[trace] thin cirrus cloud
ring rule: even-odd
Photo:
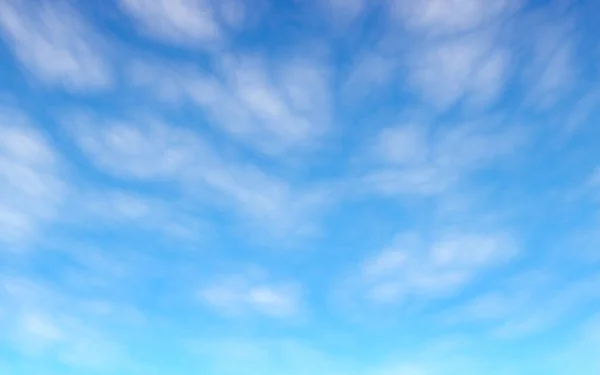
[[[419,123],[419,119],[408,119],[406,123],[382,129],[374,139],[371,154],[373,161],[380,168],[368,172],[364,177],[367,186],[381,193],[394,196],[437,195],[447,192],[462,180],[476,173],[496,165],[509,158],[527,145],[527,131],[518,127],[498,126],[493,124],[498,120],[489,119],[485,125],[477,123],[456,125],[439,129],[432,129],[425,123]]]
[[[501,92],[510,74],[512,51],[503,46],[503,41],[507,38],[504,24],[514,11],[514,5],[509,1],[495,1],[488,5],[478,1],[459,1],[448,4],[433,0],[412,4],[405,2],[398,2],[396,17],[418,38],[422,39],[424,43],[416,43],[409,54],[411,70],[409,81],[421,96],[438,108],[447,108],[455,104],[461,99],[475,101],[484,107],[492,104]],[[448,6],[451,10],[452,16],[446,16]]]
[[[202,373],[377,374],[586,373],[558,363],[592,358],[594,339],[583,331],[597,319],[598,184],[597,131],[592,124],[598,100],[594,6],[593,2],[493,0],[362,1],[114,0],[102,5],[70,0],[31,2],[10,0],[0,2],[0,64],[10,77],[0,83],[0,350],[10,354],[0,368],[34,374],[85,371],[101,374]]]
[[[587,273],[579,276],[569,283],[565,283],[552,272],[538,270],[525,272],[507,279],[504,284],[461,304],[452,307],[440,313],[437,318],[444,324],[467,326],[478,326],[487,336],[502,340],[517,340],[549,329],[560,325],[563,318],[571,313],[575,306],[587,305],[598,296],[594,286],[598,280],[597,272]]]
[[[507,0],[494,0],[489,2],[475,1],[456,1],[448,2],[437,0],[428,0],[416,3],[404,1],[393,2],[391,6],[392,10],[391,15],[411,29],[429,33],[435,35],[459,33],[476,29],[487,23],[501,19],[517,10],[520,6],[519,1]]]
[[[24,357],[30,359],[51,354],[56,356],[61,364],[71,368],[88,371],[95,371],[113,367],[120,360],[121,350],[118,344],[99,329],[90,317],[86,318],[78,312],[80,301],[71,299],[63,293],[57,291],[46,285],[35,284],[22,277],[3,277],[1,281],[1,293],[6,312],[2,322],[3,330],[6,334],[3,339],[9,339],[13,347],[23,351]],[[66,314],[65,304],[69,304],[70,313]]]
[[[53,2],[44,2],[36,6],[20,0],[13,0],[0,3],[0,30],[21,64],[44,82],[63,87],[71,91],[104,90],[110,87],[114,82],[114,73],[102,49],[104,43],[101,37],[90,28],[69,3],[63,1]]]
[[[198,295],[199,300],[217,311],[235,316],[256,313],[270,317],[286,318],[298,315],[300,311],[300,292],[297,286],[290,283],[281,283],[271,282],[253,272],[248,272],[247,274],[225,277],[200,288]]]
[[[165,42],[175,46],[205,49],[216,52],[228,44],[231,35],[255,24],[266,4],[262,1],[247,2],[236,0],[215,1],[211,0],[181,0],[173,1],[120,0],[116,2],[124,13],[129,16],[135,28],[141,33],[161,42]]]
[[[59,156],[55,152],[45,134],[33,126],[24,115],[16,111],[4,109],[0,117],[0,181],[2,181],[2,192],[0,200],[0,228],[2,242],[14,243],[29,239],[37,232],[37,228],[45,223],[54,219],[65,192],[65,187],[63,179],[62,163]]]
[[[202,217],[198,218],[197,212],[189,212],[182,203],[174,202],[167,202],[145,195],[119,191],[85,191],[71,198],[78,203],[78,207],[73,209],[74,220],[80,226],[105,226],[109,228],[117,228],[127,226],[150,232],[155,231],[162,233],[169,241],[180,240],[193,242],[206,236],[209,227]],[[80,217],[85,220],[79,221]]]
[[[451,106],[461,99],[477,102],[481,105],[488,105],[497,99],[509,74],[510,52],[488,41],[489,35],[463,37],[449,42],[436,43],[420,51],[415,52],[411,82],[424,98],[434,103],[437,107],[446,108]]]
[[[83,153],[99,168],[107,171],[112,174],[142,179],[167,179],[183,175],[186,168],[190,168],[196,158],[210,162],[202,154],[207,147],[200,138],[184,128],[176,128],[158,122],[154,119],[140,119],[129,122],[116,120],[112,121],[99,120],[94,117],[81,113],[75,113],[64,120],[65,127]]]
[[[254,166],[224,159],[216,150],[191,129],[164,124],[148,118],[132,116],[131,121],[99,121],[95,117],[80,113],[65,116],[64,126],[82,153],[99,169],[112,176],[141,181],[170,184],[191,199],[206,204],[221,202],[220,206],[231,207],[243,217],[251,217],[260,221],[259,226],[265,226],[276,233],[293,233],[301,229],[306,215],[311,215],[315,210],[315,206],[322,202],[327,192],[317,187],[300,191],[285,181],[267,174]]]
[[[311,66],[311,62],[293,61],[283,63],[279,69],[281,73],[276,77],[269,77],[267,65],[258,59],[250,58],[230,59],[224,64],[225,86],[215,83],[207,85],[200,81],[193,88],[193,97],[228,133],[243,140],[252,146],[268,154],[279,153],[290,147],[304,144],[312,138],[325,132],[329,127],[330,117],[330,87],[327,81],[327,72],[318,65]]]
[[[194,69],[182,69],[145,62],[136,62],[130,66],[130,78],[135,88],[148,89],[160,101],[171,105],[188,103],[202,109],[214,127],[252,149],[267,155],[279,155],[293,152],[312,145],[331,129],[332,115],[332,91],[328,66],[317,59],[298,57],[276,63],[274,67],[262,58],[254,56],[231,56],[225,55],[222,61],[219,75],[213,75]]]
[[[131,17],[141,31],[159,39],[181,44],[198,45],[204,45],[218,42],[222,37],[222,32],[219,25],[215,19],[213,10],[210,1],[202,0],[179,0],[174,2],[162,1],[128,0],[123,0],[118,3]]]
[[[513,239],[505,234],[464,234],[446,234],[428,244],[416,236],[404,234],[399,236],[389,248],[383,250],[372,259],[368,260],[363,267],[363,281],[367,286],[367,298],[382,302],[388,302],[414,296],[427,296],[436,297],[454,293],[487,268],[499,263],[511,260],[517,251]]]
[[[518,2],[506,1],[494,1],[489,4],[478,1],[456,1],[450,2],[430,0],[421,2],[395,1],[386,5],[390,23],[384,27],[384,37],[378,42],[366,47],[352,65],[346,84],[346,90],[357,89],[357,83],[362,83],[361,88],[363,92],[379,91],[389,87],[384,83],[388,81],[405,88],[436,110],[445,110],[463,102],[473,108],[487,108],[496,102],[513,74],[514,54],[519,52],[510,48],[510,41],[513,36],[507,25],[513,22],[513,15],[519,7]],[[402,81],[397,77],[403,75]]]

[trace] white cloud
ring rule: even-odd
[[[440,109],[448,109],[465,97],[471,102],[476,101],[481,105],[492,103],[499,96],[508,77],[511,54],[509,50],[494,45],[489,34],[479,34],[475,36],[467,36],[442,42],[427,43],[421,48],[417,47],[412,54],[408,76],[408,80],[415,88],[421,96]]]
[[[33,339],[42,341],[43,342],[50,342],[61,341],[65,335],[59,327],[58,327],[46,317],[36,313],[29,312],[20,317],[23,333],[29,336],[33,337]]]
[[[511,125],[497,122],[497,119],[489,118],[487,123],[482,122],[468,123],[456,126],[442,127],[435,136],[431,147],[432,157],[436,165],[446,168],[471,171],[484,168],[504,157],[510,156],[526,143],[527,129],[521,125]]]
[[[505,233],[474,234],[464,233],[449,233],[432,239],[428,241],[415,235],[401,235],[388,247],[372,258],[366,261],[362,269],[362,279],[369,297],[379,302],[389,302],[408,297],[435,297],[453,293],[470,282],[484,270],[508,261],[516,254],[517,248],[512,238]]]
[[[228,277],[208,284],[198,292],[198,296],[204,303],[222,313],[230,315],[236,315],[259,314],[272,317],[290,317],[300,313],[300,294],[297,286],[291,283],[277,283],[266,281],[264,277],[256,277],[253,273]]]
[[[456,177],[434,167],[428,168],[390,169],[380,170],[370,173],[363,179],[363,183],[378,193],[394,197],[408,195],[420,195],[425,196],[438,195],[447,191],[456,182]]]
[[[253,0],[252,3],[238,0],[229,0],[215,1],[213,0],[213,5],[224,29],[225,28],[229,28],[231,32],[238,32],[256,25],[261,19],[264,14],[268,9],[270,5],[269,3],[263,0]]]
[[[168,125],[148,118],[140,118],[136,121],[99,121],[87,115],[76,115],[67,118],[65,127],[71,134],[76,143],[93,164],[101,170],[116,177],[152,182],[160,181],[170,183],[180,190],[189,204],[213,204],[232,209],[244,218],[259,219],[260,225],[273,234],[301,234],[306,228],[306,220],[324,201],[325,193],[318,189],[296,189],[285,181],[269,175],[252,165],[224,159],[195,132],[187,128]]]
[[[339,27],[344,27],[351,23],[365,10],[367,3],[365,0],[324,0],[324,5],[335,25]]]
[[[56,152],[46,134],[33,127],[23,115],[14,111],[5,111],[0,116],[0,221],[0,242],[14,246],[25,246],[38,239],[39,233],[45,225],[65,225],[71,228],[87,225],[95,227],[129,224],[168,235],[171,239],[196,240],[202,237],[206,232],[205,224],[183,202],[172,202],[153,197],[92,187],[88,184],[80,185],[78,189],[67,183],[66,178],[75,181],[63,159]],[[89,128],[84,127],[86,134],[78,134],[82,138],[89,137],[86,142],[93,138],[89,151],[99,158],[98,162],[114,169],[119,176],[125,174],[139,177],[180,178],[185,172],[179,161],[185,161],[185,157],[168,156],[178,153],[193,152],[187,144],[173,134],[171,138],[158,132],[151,140],[146,134],[118,127],[105,129],[104,138],[100,137]],[[61,208],[68,197],[70,214],[65,215]],[[167,160],[161,163],[155,156],[154,151]],[[133,142],[137,142],[138,151],[132,151]],[[202,155],[193,154],[194,160]],[[169,145],[171,140],[176,146]]]
[[[189,87],[193,100],[207,111],[214,122],[229,134],[256,149],[270,155],[282,154],[309,144],[317,137],[329,130],[331,118],[331,98],[328,72],[320,63],[306,59],[291,60],[278,62],[274,68],[275,74],[271,74],[267,62],[259,58],[247,57],[227,59],[223,65],[224,82],[220,83],[212,78]]]
[[[111,340],[89,320],[84,320],[82,316],[77,315],[77,303],[69,298],[44,284],[25,279],[20,279],[3,277],[0,281],[0,299],[6,310],[4,318],[0,324],[2,328],[2,339],[10,340],[14,348],[29,360],[42,357],[49,358],[56,363],[67,365],[78,369],[95,370],[115,366],[122,353],[116,342]]]
[[[193,241],[203,239],[207,234],[207,225],[203,220],[198,218],[197,212],[187,210],[184,202],[165,200],[150,196],[121,191],[94,191],[92,189],[72,198],[71,226],[84,226],[88,225],[95,228],[108,226],[123,228],[127,225],[168,236],[170,240],[176,239]]]
[[[271,156],[280,156],[309,147],[332,127],[332,102],[329,72],[324,64],[310,57],[290,58],[270,64],[262,58],[248,56],[236,57],[229,56],[222,59],[218,74],[212,75],[190,67],[172,66],[142,62],[134,63],[129,70],[129,79],[134,87],[147,89],[159,99],[172,105],[186,103],[200,107],[212,125],[246,146]]]
[[[532,9],[522,10],[522,2],[515,0],[440,0],[410,1],[399,0],[392,3],[391,18],[395,23],[391,28],[387,37],[392,43],[402,36],[406,37],[403,59],[408,61],[407,78],[415,93],[439,110],[446,110],[461,102],[476,109],[485,109],[494,103],[502,93],[506,84],[514,77],[521,78],[527,103],[538,108],[547,109],[577,85],[581,67],[576,57],[579,38],[576,8],[570,9],[562,3],[551,3]]]
[[[551,329],[574,312],[592,305],[597,298],[599,293],[595,287],[599,278],[597,274],[582,275],[570,280],[565,280],[557,273],[549,270],[533,272],[525,270],[512,277],[504,278],[501,283],[483,293],[455,306],[441,311],[438,317],[440,322],[445,325],[475,326],[479,327],[492,338],[506,340],[531,336]]]
[[[111,69],[102,51],[103,41],[87,26],[82,18],[66,3],[62,1],[41,3],[34,6],[22,0],[10,0],[0,3],[0,32],[8,43],[21,63],[40,79],[50,84],[58,85],[72,91],[95,90],[107,89],[112,83],[113,77]]]
[[[487,108],[499,98],[514,70],[514,51],[506,42],[510,36],[509,21],[516,15],[520,5],[520,1],[508,0],[436,0],[414,1],[398,0],[391,3],[390,15],[392,22],[381,47],[387,46],[398,53],[397,60],[406,61],[406,80],[410,89],[428,104],[440,111],[445,111],[461,103],[468,109],[482,110]],[[398,49],[398,39],[402,47]]]
[[[514,0],[425,0],[416,2],[407,0],[397,0],[392,3],[393,15],[409,28],[417,31],[435,35],[454,34],[469,31],[484,26],[497,19],[513,12],[519,7],[519,2]]]
[[[562,14],[560,20],[552,16],[552,6],[524,21],[523,31],[531,35],[531,39],[525,39],[525,48],[530,49],[528,62],[524,69],[525,83],[529,85],[528,103],[540,108],[548,108],[572,89],[577,82],[580,67],[577,60],[575,52],[577,44],[577,19],[571,14]]]
[[[101,121],[86,114],[75,114],[64,121],[68,130],[78,145],[88,158],[101,169],[118,176],[124,176],[142,179],[165,179],[178,177],[184,173],[198,160],[202,160],[206,163],[211,163],[205,156],[207,152],[203,141],[191,131],[180,127],[169,126],[149,118],[138,118],[136,122],[114,121],[107,120]]]
[[[500,320],[513,313],[518,309],[519,304],[523,303],[523,299],[528,297],[525,293],[517,294],[508,296],[500,292],[492,292],[475,297],[463,305],[458,307],[444,310],[442,314],[443,316],[442,320],[446,323],[453,324],[467,322],[477,322],[489,320],[489,321]]]
[[[435,130],[424,124],[417,124],[412,122],[383,129],[373,141],[371,156],[380,167],[366,174],[363,181],[370,188],[387,195],[437,195],[446,192],[458,182],[479,171],[485,169],[514,154],[527,141],[524,129],[513,126],[499,126],[496,120],[491,118],[486,122],[477,122],[458,125],[442,124]]]
[[[286,143],[302,139],[310,130],[311,124],[300,118],[296,118],[291,114],[288,106],[278,94],[260,62],[250,59],[235,63],[228,72],[228,78],[236,93],[239,101],[246,107],[249,112],[253,113],[260,123],[260,132],[272,135]],[[293,93],[294,87],[290,87],[289,93]],[[252,138],[258,139],[254,133]]]
[[[406,165],[420,164],[426,162],[429,157],[428,152],[429,145],[429,141],[426,127],[410,123],[405,125],[383,129],[377,138],[374,152],[384,161],[391,164]]]
[[[557,278],[537,288],[530,288],[530,298],[524,302],[514,314],[508,314],[505,319],[501,321],[499,325],[493,328],[492,335],[504,339],[512,339],[524,337],[534,334],[547,331],[560,324],[565,319],[575,312],[584,310],[594,305],[594,301],[598,300],[600,293],[597,288],[600,277],[599,273],[593,273],[579,276],[573,280],[561,280]],[[509,297],[519,292],[507,291]],[[522,284],[521,288],[528,288]]]
[[[134,21],[140,30],[160,40],[188,46],[209,46],[219,42],[223,37],[223,33],[215,17],[211,2],[206,0],[119,0],[120,6]],[[228,17],[232,22],[236,22],[236,13],[231,13]],[[235,8],[228,11],[236,12]]]
[[[306,221],[323,206],[327,204],[327,192],[319,189],[303,188],[294,188],[284,181],[267,175],[255,167],[242,165],[229,164],[203,172],[202,179],[208,186],[231,200],[229,207],[240,211],[246,217],[262,221],[262,226],[267,225],[266,230],[272,235],[305,235],[312,230],[312,226]]]
[[[32,126],[21,114],[14,111],[3,111],[0,116],[0,242],[15,244],[34,239],[41,225],[54,217],[57,209],[65,193],[65,186],[61,177],[61,162],[44,134]]]

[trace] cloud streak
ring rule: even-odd
[[[486,124],[476,122],[455,125],[449,124],[433,129],[422,123],[408,121],[404,124],[383,129],[374,139],[371,153],[373,158],[380,167],[364,176],[365,184],[375,190],[388,196],[417,195],[437,195],[447,192],[460,182],[481,171],[491,167],[508,158],[526,145],[527,135],[520,127],[504,127],[500,124],[494,125],[495,119],[489,119]]]
[[[44,134],[30,124],[29,120],[22,114],[10,109],[4,109],[0,115],[0,179],[2,187],[0,197],[0,242],[14,244],[35,238],[40,226],[52,221],[58,213],[57,210],[65,193],[61,160]]]
[[[437,297],[454,293],[466,285],[486,268],[509,261],[518,251],[513,239],[504,234],[468,234],[459,232],[444,235],[425,243],[415,235],[406,234],[398,236],[394,243],[371,259],[367,260],[362,269],[363,279],[367,286],[368,298],[381,302],[393,302],[409,297]]]
[[[222,32],[215,18],[214,12],[209,1],[203,0],[178,0],[174,2],[162,1],[128,0],[120,0],[119,5],[133,20],[141,32],[148,34],[161,40],[191,46],[198,46],[217,43],[222,37]]]
[[[300,314],[301,304],[299,287],[291,283],[276,283],[265,281],[253,273],[228,277],[218,280],[199,289],[198,296],[200,300],[220,313],[232,316],[244,316],[250,314],[256,314],[279,318],[286,318]]]
[[[76,92],[107,90],[114,83],[114,74],[105,53],[101,52],[105,44],[100,36],[91,29],[78,13],[65,1],[49,2],[45,1],[34,7],[21,0],[11,0],[0,3],[0,31],[22,65],[45,83],[58,86]]]
[[[138,180],[153,183],[171,183],[188,201],[211,204],[236,210],[243,218],[248,217],[258,220],[275,233],[301,233],[305,217],[316,212],[318,205],[322,203],[325,192],[310,188],[296,188],[285,181],[267,174],[254,166],[234,160],[227,160],[195,132],[187,128],[173,126],[142,117],[131,121],[116,121],[98,122],[93,116],[76,114],[65,119],[65,127],[81,150],[98,169],[118,178]]]

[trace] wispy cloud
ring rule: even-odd
[[[393,2],[391,16],[413,30],[435,36],[457,34],[478,29],[513,13],[520,5],[519,1],[507,0],[495,0],[491,1],[475,0],[444,1],[440,0],[427,0],[419,2],[399,1]]]
[[[133,0],[125,0],[120,2],[124,10],[130,13],[132,17],[139,25],[142,30],[157,37],[180,43],[192,43],[199,44],[217,41],[220,37],[221,31],[213,16],[208,1],[178,1],[173,3]]]
[[[149,182],[170,184],[192,201],[234,209],[244,218],[257,219],[273,233],[300,234],[303,230],[306,215],[311,215],[323,200],[325,192],[310,187],[297,189],[285,181],[267,174],[256,167],[243,162],[225,159],[204,141],[196,132],[184,127],[168,125],[146,117],[131,120],[99,121],[92,116],[78,114],[65,119],[65,127],[81,150],[97,168],[115,177]]]
[[[517,2],[509,1],[455,1],[449,2],[432,0],[415,3],[400,1],[391,3],[390,17],[391,21],[390,34],[407,33],[408,50],[405,57],[408,61],[406,79],[416,93],[435,108],[445,110],[464,100],[468,105],[486,108],[498,98],[511,74],[512,51],[504,46],[505,33],[504,22],[513,15],[517,7]]]
[[[184,203],[141,194],[133,194],[129,192],[108,190],[104,191],[96,191],[90,189],[82,191],[79,195],[71,197],[72,205],[72,220],[66,224],[78,227],[87,227],[117,228],[132,227],[167,236],[171,240],[178,240],[195,242],[204,240],[209,234],[209,225],[200,217],[203,213],[190,208],[186,208]]]
[[[122,10],[130,16],[139,31],[160,41],[166,42],[185,47],[195,47],[213,49],[220,47],[228,41],[228,33],[237,31],[250,22],[255,13],[249,11],[250,3],[237,0],[216,1],[206,0],[149,1],[145,0],[119,0],[118,2]],[[262,7],[257,1],[252,10],[256,11]]]
[[[563,280],[557,277],[557,273],[549,270],[526,271],[504,280],[503,285],[479,295],[475,296],[461,305],[455,306],[445,310],[438,316],[443,324],[460,325],[467,325],[485,327],[489,336],[496,339],[509,340],[530,336],[548,331],[557,325],[577,309],[591,307],[597,298],[598,293],[594,287],[598,280],[598,275],[594,273],[580,276],[571,280]]]
[[[2,277],[0,284],[0,297],[6,310],[3,320],[2,329],[6,334],[5,338],[10,338],[16,350],[20,351],[25,357],[31,359],[47,355],[51,353],[58,363],[74,368],[89,370],[99,370],[116,364],[122,354],[118,344],[107,338],[104,333],[88,321],[84,321],[76,312],[73,305],[68,306],[66,296],[51,289],[46,285],[22,278],[10,278]]]
[[[381,302],[394,302],[405,298],[418,297],[430,298],[452,294],[469,283],[485,269],[511,260],[518,250],[514,241],[509,235],[501,233],[481,234],[472,234],[455,232],[442,235],[430,240],[425,240],[414,234],[399,235],[395,241],[371,259],[367,260],[362,268],[362,279],[366,286],[368,298]]]
[[[105,43],[100,36],[91,29],[74,8],[64,1],[49,2],[45,1],[34,6],[30,3],[19,0],[11,0],[0,3],[0,32],[22,65],[41,80],[49,84],[60,86],[71,91],[102,90],[112,86],[114,79],[112,69],[103,50]]]
[[[134,87],[148,88],[161,100],[168,103],[188,103],[201,108],[212,125],[220,131],[252,149],[270,156],[281,156],[312,147],[319,138],[331,130],[333,117],[330,69],[322,58],[309,56],[293,57],[279,61],[269,61],[259,56],[249,56],[225,55],[215,74],[187,67],[167,66],[145,62],[134,64],[128,73]]]
[[[248,57],[238,58],[234,57],[223,64],[224,74],[224,85],[213,81],[212,87],[200,82],[192,88],[194,99],[210,113],[213,120],[228,133],[255,148],[268,154],[278,154],[296,146],[304,144],[328,130],[330,126],[330,98],[327,71],[313,62],[300,60],[283,63],[276,67],[277,75],[270,74],[267,63],[260,58]]]
[[[51,221],[54,217],[65,193],[65,187],[63,179],[63,167],[60,159],[45,134],[33,126],[24,115],[14,110],[4,109],[0,115],[0,180],[1,184],[0,205],[0,242],[6,242],[15,244],[35,237],[40,226]]]
[[[437,195],[448,191],[457,183],[477,172],[485,169],[516,153],[518,149],[524,146],[527,138],[523,128],[512,126],[504,126],[500,123],[494,124],[498,120],[490,118],[486,124],[478,122],[454,125],[450,124],[434,129],[423,123],[411,122],[383,129],[373,142],[372,155],[380,166],[367,174],[364,181],[376,191],[392,196],[413,195]]]
[[[170,179],[180,177],[198,160],[204,160],[204,164],[212,161],[204,156],[208,147],[201,138],[185,128],[166,125],[149,117],[136,119],[132,121],[107,120],[100,120],[91,114],[77,113],[64,120],[66,128],[82,151],[97,167],[117,176],[144,179]]]
[[[301,294],[298,286],[294,283],[287,282],[281,283],[270,281],[259,273],[251,272],[228,277],[210,283],[199,290],[198,296],[201,301],[220,313],[230,316],[246,316],[250,314],[258,314],[271,317],[290,318],[300,313],[302,308]]]
[[[546,9],[540,10],[524,20],[522,28],[527,30],[531,34],[531,39],[525,40],[525,48],[530,49],[530,62],[525,69],[525,78],[531,86],[528,98],[530,104],[539,108],[547,108],[576,87],[582,67],[578,65],[577,54],[579,38],[577,26],[577,16],[574,12],[570,12],[558,5]]]
[[[575,86],[581,71],[577,60],[579,36],[577,24],[578,14],[564,3],[559,2],[525,11],[522,3],[518,1],[447,1],[429,0],[414,3],[403,1],[392,2],[390,6],[390,25],[387,38],[390,43],[383,43],[386,49],[392,48],[394,39],[403,38],[405,42],[397,55],[407,62],[406,79],[415,94],[419,95],[426,103],[443,112],[457,105],[480,110],[488,108],[496,102],[507,87],[522,86],[528,104],[538,108],[548,108]]]
[[[408,80],[425,99],[430,101],[437,107],[444,109],[451,107],[462,99],[472,103],[486,106],[493,102],[499,95],[508,78],[510,59],[510,51],[494,45],[490,35],[483,34],[474,36],[466,36],[449,41],[435,42],[428,46],[416,50],[409,75]]]

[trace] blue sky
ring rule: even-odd
[[[387,1],[349,0],[114,0],[108,1],[0,0],[0,373],[25,375],[106,374],[308,375],[600,374],[600,130],[597,125],[600,90],[597,61],[600,57],[599,5],[592,1],[457,0]]]

